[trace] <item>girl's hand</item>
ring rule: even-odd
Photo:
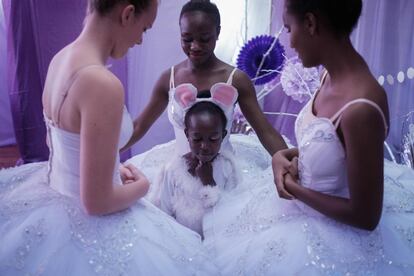
[[[146,179],[145,175],[140,171],[133,165],[131,164],[127,164],[125,165],[121,164],[119,170],[120,168],[120,173],[121,179],[123,184],[129,184],[133,182],[140,181],[138,180]]]
[[[297,179],[293,177],[290,173],[287,173],[284,177],[284,181],[285,187],[287,191],[291,191],[294,190],[295,186],[301,185],[297,182]]]
[[[284,179],[285,175],[289,174],[295,177],[298,175],[297,161],[297,157],[293,157],[292,160],[289,160],[289,149],[287,150],[281,150],[275,153],[272,158],[272,165],[274,177],[274,181],[276,186],[279,197],[290,200],[295,198],[286,189]]]
[[[213,173],[212,162],[208,162],[202,163],[204,162],[199,162],[196,167],[195,169],[195,173],[198,178],[200,178],[200,179],[203,184],[204,185],[208,185],[215,186],[216,184],[213,177]]]
[[[188,169],[188,171],[192,176],[196,177],[196,173],[195,170],[199,162],[198,159],[197,159],[193,156],[191,152],[190,152],[182,156],[185,158]]]

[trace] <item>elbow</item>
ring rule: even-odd
[[[84,203],[83,205],[86,213],[87,214],[91,216],[100,216],[105,214],[101,208],[97,208],[96,206],[92,206]]]
[[[141,193],[140,197],[143,197],[149,192],[150,184],[148,180],[148,179],[144,178],[146,179],[143,179],[140,186],[141,186]]]
[[[374,231],[377,227],[380,221],[381,215],[380,211],[379,213],[371,214],[366,216],[360,217],[359,221],[357,222],[355,226],[361,229],[369,231]]]
[[[86,213],[87,214],[91,216],[100,216],[105,215],[109,213],[107,206],[104,205],[106,204],[101,204],[96,201],[92,200],[82,199],[82,202],[83,208]]]
[[[364,230],[370,231],[374,231],[378,225],[379,224],[379,220],[375,221],[369,221],[362,223],[359,225],[358,224],[359,228],[360,228]]]

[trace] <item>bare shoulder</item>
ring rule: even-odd
[[[169,85],[171,74],[171,72],[172,68],[167,68],[169,69],[165,69],[160,75],[157,81],[156,85],[162,87],[162,88],[167,90],[169,89]]]
[[[245,91],[252,91],[254,90],[254,86],[250,78],[246,73],[241,70],[237,69],[235,73],[233,79],[233,86],[234,86],[238,89],[239,93],[243,93]]]
[[[377,81],[370,72],[365,73],[367,74],[361,76],[358,81],[355,82],[355,88],[359,94],[359,98],[364,98],[373,102],[380,107],[388,122],[389,113],[387,95],[384,89]]]
[[[103,67],[94,67],[96,68],[91,68],[84,71],[78,76],[71,89],[79,101],[79,106],[89,105],[93,105],[97,103],[110,103],[114,105],[123,105],[124,99],[124,89],[120,80],[110,71]]]
[[[364,139],[360,135],[368,134],[370,136],[383,137],[381,138],[385,139],[385,132],[387,131],[388,123],[388,109],[382,107],[379,100],[376,101],[371,99],[367,99],[376,104],[381,109],[379,110],[374,106],[366,102],[358,102],[351,105],[342,113],[341,118],[341,128],[346,137],[347,134]],[[383,121],[385,116],[385,122]],[[383,118],[382,113],[384,116]]]

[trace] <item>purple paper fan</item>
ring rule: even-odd
[[[237,59],[237,67],[248,75],[252,79],[256,78],[254,81],[254,85],[262,85],[274,79],[279,73],[277,72],[270,72],[267,70],[281,70],[284,62],[284,49],[278,39],[269,54],[265,59],[257,78],[255,77],[263,57],[270,48],[276,37],[268,35],[260,35],[249,40],[241,49]]]

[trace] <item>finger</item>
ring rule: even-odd
[[[278,175],[277,181],[276,185],[278,190],[279,196],[285,199],[289,199],[290,200],[295,198],[293,195],[288,192],[285,188],[285,181],[284,177],[286,173],[284,174]]]
[[[122,165],[120,167],[120,172],[121,176],[128,179],[133,177],[132,173],[131,173],[130,169]]]
[[[291,162],[291,164],[289,168],[289,173],[293,176],[298,176],[298,158],[296,157],[294,157]]]
[[[143,177],[145,177],[145,175],[136,167],[132,164],[128,164],[125,166],[129,169],[133,176],[131,176],[137,180]]]

